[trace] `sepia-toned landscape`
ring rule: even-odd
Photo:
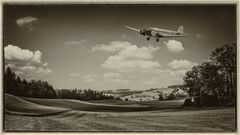
[[[3,124],[4,132],[108,132],[230,132],[237,132],[237,104],[236,100],[237,94],[237,59],[236,4],[189,5],[135,4],[39,4],[13,4],[4,3],[3,8],[3,50],[4,68],[3,81],[4,87],[3,101],[4,105]]]

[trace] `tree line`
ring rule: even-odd
[[[57,90],[57,98],[62,99],[74,99],[87,101],[92,100],[102,100],[109,99],[120,100],[120,99],[115,97],[111,95],[107,95],[102,92],[95,91],[90,89],[83,89],[85,90],[78,89],[74,88],[76,89],[65,89]]]
[[[37,80],[38,81],[34,80],[28,81],[24,79],[22,79],[18,76],[16,76],[15,72],[13,72],[8,66],[4,74],[4,89],[5,93],[8,93],[13,95],[26,97],[39,98],[56,98],[57,96],[55,91],[53,87],[45,81]]]
[[[226,45],[213,51],[210,56],[208,61],[206,61],[199,65],[194,66],[191,70],[186,73],[183,79],[185,88],[189,94],[190,97],[192,97],[193,106],[197,106],[201,107],[206,106],[234,106],[236,103],[237,80],[237,65],[236,61],[237,57],[236,48],[236,44],[232,44],[230,45]]]
[[[85,101],[91,100],[110,99],[116,99],[115,97],[106,95],[104,93],[96,91],[90,89],[86,90],[68,89],[55,90],[47,81],[37,80],[31,79],[33,80],[27,81],[26,79],[22,79],[18,76],[10,69],[12,68],[7,67],[4,74],[4,92],[10,94],[17,96],[27,97],[36,98],[44,98],[55,99],[59,98],[64,99],[70,99],[87,100]]]

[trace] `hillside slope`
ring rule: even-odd
[[[4,100],[5,106],[5,112],[8,113],[22,115],[27,115],[34,116],[50,114],[61,112],[69,110],[69,108],[51,107],[43,105],[36,104],[25,100],[20,98],[19,97],[8,94],[5,94]]]

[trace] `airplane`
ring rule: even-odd
[[[164,29],[155,28],[151,27],[143,29],[140,30],[129,26],[124,26],[127,28],[134,31],[139,33],[139,34],[144,36],[146,35],[147,37],[148,42],[150,39],[150,37],[152,37],[156,38],[156,42],[159,42],[159,39],[162,38],[180,37],[186,37],[190,35],[186,33],[183,33],[184,27],[181,25],[180,25],[177,31],[168,30]]]

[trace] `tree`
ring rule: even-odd
[[[187,92],[188,92],[190,97],[194,97],[196,106],[201,104],[201,89],[203,85],[201,79],[201,73],[200,68],[202,68],[198,65],[199,66],[194,66],[191,71],[188,71],[185,75],[183,79],[185,83],[185,87],[187,87]]]
[[[222,105],[222,98],[223,94],[222,87],[223,87],[222,82],[222,76],[218,73],[220,67],[216,65],[215,65],[211,62],[204,62],[201,66],[201,79],[203,83],[204,87],[202,88],[204,92],[204,97],[207,98],[211,98],[211,104],[218,105]],[[207,104],[209,104],[208,102]],[[213,100],[214,99],[216,100]]]
[[[24,79],[22,81],[20,77],[16,76],[14,72],[8,67],[7,67],[5,72],[4,75],[4,90],[5,92],[13,95],[27,97],[46,98],[55,98],[57,97],[54,88],[45,81],[45,82],[40,80],[36,81],[37,80],[32,80],[29,82]]]
[[[232,104],[234,104],[236,99],[236,85],[237,77],[236,64],[237,66],[236,59],[237,59],[236,52],[236,44],[232,44],[230,45],[226,45],[220,48],[218,48],[214,51],[212,53],[210,56],[210,60],[211,60],[213,64],[219,67],[219,74],[222,75],[222,84],[226,87],[222,89],[225,91],[226,91],[226,101]]]
[[[165,100],[163,94],[163,92],[159,92],[158,96],[159,96],[158,100],[161,101]]]
[[[12,70],[8,67],[7,67],[5,72],[4,75],[4,90],[6,93],[13,94],[16,90],[17,86],[16,85],[16,76],[14,72],[12,72]]]
[[[117,99],[119,100],[121,98],[114,98],[116,97],[109,95],[111,96],[106,95],[101,92],[95,91],[90,89],[86,90],[77,90],[76,88],[72,90],[66,89],[58,90],[58,96],[56,91],[47,81],[37,80],[32,80],[28,82],[28,81],[24,79],[22,81],[20,77],[16,76],[14,72],[8,67],[7,67],[5,72],[4,75],[4,92],[14,95],[19,96],[37,98],[55,98],[59,97],[64,99],[70,99],[87,100],[85,101],[91,100],[110,99]]]
[[[227,104],[233,105],[235,104],[236,96],[236,45],[234,44],[232,45],[226,45],[220,48],[218,48],[214,51],[212,53],[210,56],[210,61],[202,63],[201,65],[195,66],[189,71],[186,73],[183,79],[185,83],[185,87],[187,88],[188,92],[191,97],[194,97],[195,105],[200,106],[212,106],[229,105]]]

